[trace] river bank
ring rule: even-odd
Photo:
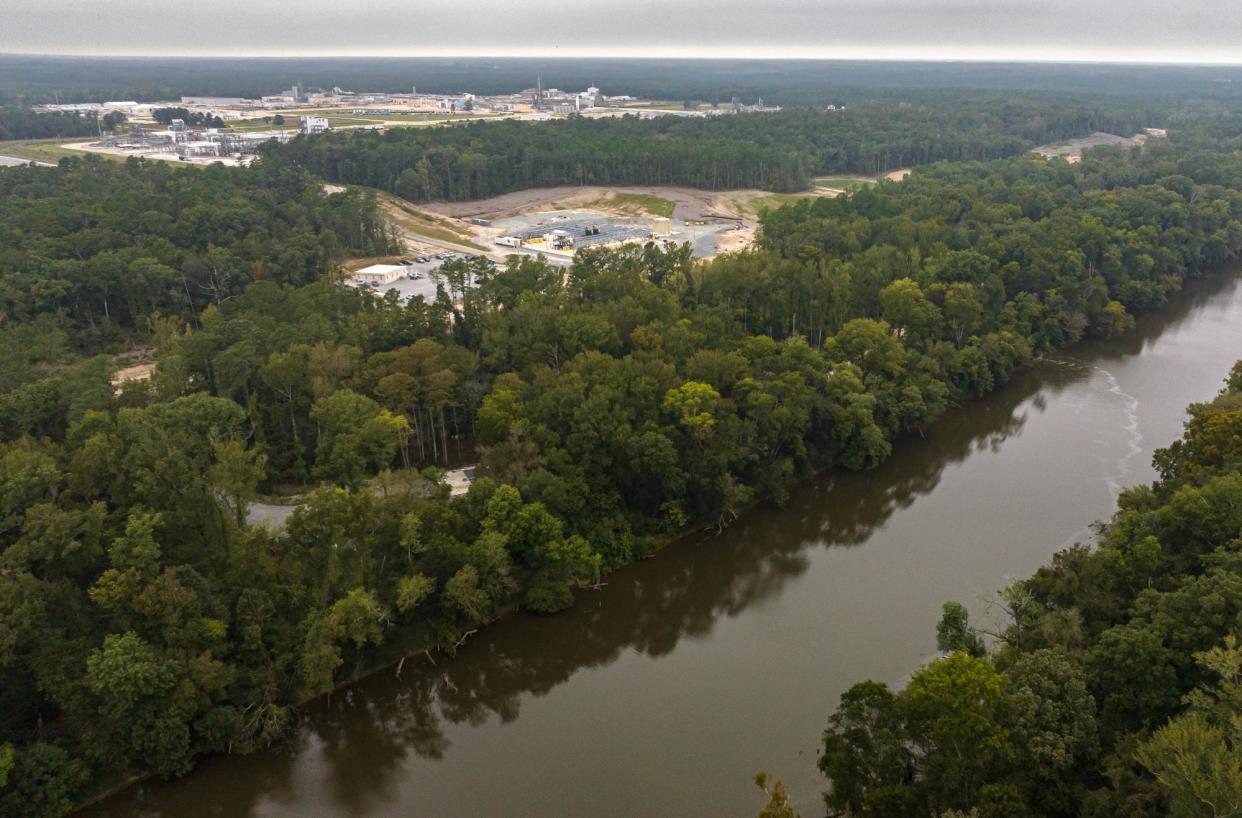
[[[897,683],[935,649],[929,627],[944,599],[959,598],[979,617],[989,616],[988,595],[1007,580],[1029,574],[1063,543],[1087,537],[1089,524],[1110,512],[1116,486],[1150,478],[1149,453],[1176,435],[1186,402],[1212,394],[1235,357],[1242,296],[1236,280],[1192,284],[1163,314],[1140,317],[1137,331],[1117,341],[1080,345],[1015,376],[1008,386],[950,412],[924,438],[901,440],[889,461],[870,473],[826,475],[793,492],[785,510],[759,506],[719,537],[690,538],[611,575],[608,585],[558,617],[511,616],[470,638],[449,664],[406,663],[400,679],[383,671],[310,705],[292,743],[255,756],[204,759],[197,772],[178,782],[146,782],[87,814],[171,816],[206,802],[220,815],[546,814],[709,815],[742,813],[756,798],[748,776],[763,768],[783,778],[802,814],[816,814],[821,781],[814,769],[815,744],[837,693],[863,676]],[[540,782],[550,768],[571,785],[551,790]],[[485,769],[489,786],[476,784]]]

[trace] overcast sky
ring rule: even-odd
[[[710,56],[1242,62],[1242,0],[555,0],[193,0],[0,0],[0,51],[129,55],[410,55]]]

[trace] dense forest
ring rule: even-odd
[[[828,468],[864,469],[888,457],[895,436],[928,427],[951,403],[990,391],[1033,357],[1086,336],[1126,332],[1132,309],[1154,309],[1187,278],[1216,271],[1242,251],[1242,160],[1218,148],[1239,131],[1224,124],[1137,151],[1096,150],[1078,166],[1023,157],[920,167],[908,180],[769,212],[758,250],[697,264],[686,247],[580,252],[568,271],[516,256],[498,272],[481,261],[450,261],[437,299],[402,301],[338,286],[330,273],[338,257],[390,249],[372,199],[332,194],[279,153],[245,169],[180,170],[157,163],[65,160],[60,167],[0,170],[0,273],[4,364],[0,442],[0,814],[55,815],[134,770],[181,775],[202,752],[251,752],[287,735],[299,704],[386,658],[429,647],[452,651],[464,633],[514,605],[549,613],[574,604],[573,586],[587,584],[693,526],[725,527],[754,500],[782,502],[789,481]],[[307,493],[282,529],[249,524],[247,509],[259,494],[291,486]],[[115,353],[137,338],[155,348],[154,378],[114,386]],[[450,497],[440,468],[474,444],[482,475],[464,496]],[[1163,575],[1143,566],[1134,583]]]
[[[526,188],[565,185],[683,185],[711,189],[756,188],[775,191],[805,191],[814,176],[833,173],[877,174],[896,168],[945,160],[981,160],[1015,155],[1041,143],[1106,130],[1128,135],[1148,124],[1143,113],[1123,106],[1099,107],[1038,100],[983,99],[944,106],[870,105],[839,111],[796,110],[702,118],[664,117],[652,120],[572,118],[538,125],[513,121],[464,124],[449,128],[388,130],[384,132],[342,132],[297,140],[272,148],[331,181],[361,184],[388,190],[413,201],[479,199]]]
[[[0,175],[0,314],[4,315],[5,366],[21,367],[23,342],[13,335],[36,325],[51,331],[43,339],[64,334],[71,348],[89,353],[114,348],[162,314],[194,318],[204,307],[234,299],[249,282],[264,279],[296,285],[308,284],[333,269],[343,254],[378,254],[390,249],[392,240],[369,200],[355,194],[323,195],[321,182],[275,158],[250,172],[218,165],[188,175],[160,162],[116,162],[94,157],[51,169],[18,168]]]
[[[85,115],[64,112],[40,113],[26,108],[14,106],[6,107],[0,105],[0,140],[36,139],[85,136],[90,137],[98,136],[101,131],[110,132],[125,121],[124,113],[107,113],[101,118],[93,114]]]
[[[1192,406],[1182,439],[1154,454],[1159,481],[1124,491],[1095,548],[1076,544],[1028,579],[1002,590],[999,597],[1006,620],[990,642],[970,626],[963,605],[947,602],[936,634],[946,656],[917,671],[904,689],[896,692],[877,682],[861,682],[844,694],[826,732],[819,766],[832,782],[826,800],[830,815],[865,818],[929,816],[1133,818],[1168,815],[1184,818],[1231,816],[1242,811],[1242,636],[1242,364],[1238,362],[1216,400]]]

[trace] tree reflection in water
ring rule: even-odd
[[[286,745],[252,758],[232,757],[205,760],[187,782],[142,784],[101,806],[99,815],[182,815],[190,792],[220,792],[218,785],[227,782],[227,798],[216,802],[194,801],[197,815],[235,815],[257,810],[263,802],[297,802],[300,776],[310,774],[302,759],[315,755],[314,773],[335,801],[333,811],[360,814],[382,812],[381,805],[396,804],[403,763],[412,755],[435,761],[452,754],[447,724],[480,725],[494,717],[506,723],[519,719],[522,698],[543,696],[579,672],[611,664],[629,650],[654,658],[670,654],[683,639],[705,637],[723,617],[736,617],[752,605],[781,595],[790,581],[807,572],[809,548],[861,546],[897,512],[936,489],[946,468],[979,452],[997,452],[1008,439],[1021,435],[1031,415],[1045,412],[1049,398],[1091,377],[1092,367],[1141,354],[1158,335],[1175,328],[1234,282],[1224,280],[1190,289],[1161,315],[1140,317],[1136,331],[1112,342],[1087,344],[1023,372],[994,394],[950,412],[929,430],[927,437],[899,440],[889,461],[866,473],[838,473],[815,479],[792,491],[784,509],[759,506],[719,536],[694,535],[668,547],[650,559],[615,572],[601,590],[582,592],[574,609],[549,618],[517,614],[475,635],[451,658],[410,657],[398,678],[390,667],[305,708],[297,736]],[[481,785],[489,771],[476,770]]]

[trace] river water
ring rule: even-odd
[[[1234,277],[1193,286],[1158,316],[1146,316],[1124,340],[1080,345],[1024,372],[1000,391],[950,412],[923,437],[900,441],[888,463],[871,472],[828,476],[794,491],[785,509],[759,508],[721,535],[692,538],[612,575],[603,590],[583,593],[574,609],[551,618],[514,616],[472,637],[452,660],[408,660],[399,679],[387,670],[310,707],[293,742],[257,756],[208,758],[185,780],[140,784],[88,812],[117,816],[753,816],[763,801],[751,779],[761,769],[783,779],[804,818],[823,814],[815,761],[819,736],[841,692],[863,678],[899,684],[935,653],[934,626],[944,600],[967,603],[977,623],[992,616],[987,600],[997,588],[1030,574],[1063,545],[1090,538],[1090,524],[1109,515],[1119,487],[1151,480],[1150,454],[1179,435],[1186,403],[1213,397],[1234,360],[1242,356],[1242,287]]]

